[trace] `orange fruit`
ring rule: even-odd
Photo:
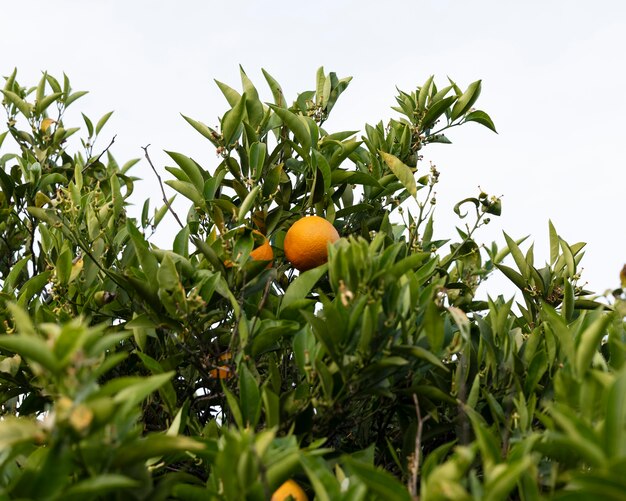
[[[298,220],[290,227],[285,236],[284,243],[284,251],[286,257],[294,267],[300,271],[305,271],[321,265],[327,262],[328,258],[328,253],[327,244],[336,242],[340,237],[336,229],[330,222],[323,218],[316,216],[307,216]]]
[[[253,260],[266,261],[272,261],[274,256],[273,255],[273,250],[267,238],[258,231],[253,229],[253,233],[263,236],[264,241],[263,244],[251,251],[250,256]],[[268,263],[268,268],[271,267],[271,263],[272,262]]]
[[[227,379],[232,378],[234,374],[230,367],[223,366],[223,368],[219,362],[227,362],[233,358],[231,352],[224,352],[218,357],[218,365],[220,367],[210,370],[209,373],[210,377],[218,379]]]
[[[249,255],[251,259],[255,260],[264,261],[270,261],[267,266],[267,268],[271,268],[272,264],[271,262],[273,259],[273,250],[268,240],[262,233],[257,230],[253,230],[253,234],[254,233],[263,237],[263,244],[255,248],[251,251]],[[225,268],[231,268],[234,262],[228,259],[224,261]]]
[[[290,496],[296,501],[308,501],[308,497],[302,488],[293,480],[287,480],[274,492],[271,498],[271,501],[286,501]]]

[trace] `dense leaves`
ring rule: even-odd
[[[436,239],[434,217],[439,169],[423,166],[422,149],[431,143],[450,143],[449,130],[471,121],[495,131],[490,115],[474,108],[482,88],[479,80],[463,90],[454,82],[438,89],[432,76],[413,92],[400,92],[396,99],[398,118],[365,127],[361,138],[353,131],[328,132],[322,127],[351,80],[319,69],[314,86],[289,104],[275,78],[263,71],[273,103],[266,103],[242,68],[241,91],[217,81],[229,107],[215,130],[194,117],[183,118],[215,148],[219,160],[207,168],[183,153],[168,151],[166,186],[188,202],[185,215],[173,212],[172,199],[146,200],[137,219],[126,212],[137,179],[129,173],[138,160],[119,165],[111,153],[114,138],[102,134],[111,112],[94,121],[83,114],[83,128],[65,126],[65,110],[85,93],[45,73],[33,88],[19,86],[16,70],[5,81],[2,98],[8,125],[0,140],[0,250],[0,488],[3,498],[146,499],[267,499],[286,479],[294,479],[317,499],[619,499],[625,486],[621,473],[626,460],[625,291],[617,288],[611,298],[599,298],[579,285],[583,243],[569,245],[549,223],[549,262],[537,266],[532,245],[523,250],[525,239],[503,234],[502,247],[477,243],[479,229],[502,211],[501,200],[482,192],[456,203],[458,239]],[[342,238],[329,247],[328,263],[298,275],[284,258],[283,241],[290,224],[311,213],[332,221]],[[478,287],[493,273],[502,273],[518,287],[520,300],[477,296]],[[274,250],[274,262],[255,260],[250,253],[268,238]],[[158,248],[153,242],[156,231],[171,236],[171,248]],[[69,137],[81,133],[79,152],[71,152]]]

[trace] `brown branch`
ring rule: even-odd
[[[416,433],[414,454],[411,463],[411,473],[409,486],[409,490],[413,499],[418,499],[417,489],[418,483],[420,465],[421,445],[424,424],[431,416],[422,417],[417,395],[413,393],[413,399],[416,411],[417,421],[417,429]]]
[[[148,147],[150,146],[149,144],[142,148],[144,152],[145,156],[157,179],[161,190],[164,202],[168,209],[180,226],[181,228],[185,227],[178,216],[173,209],[167,198],[161,178],[153,164],[148,153]]]
[[[108,146],[93,160],[88,162],[82,170],[81,173],[83,173],[90,167],[99,161],[102,156],[111,148],[115,141],[116,137],[116,135],[114,135],[111,140]]]

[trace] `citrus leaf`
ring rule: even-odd
[[[386,152],[380,151],[380,153],[387,165],[402,184],[405,187],[409,194],[415,197],[417,192],[417,186],[412,169],[395,156]]]

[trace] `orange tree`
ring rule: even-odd
[[[460,201],[454,208],[460,222],[455,240],[436,239],[434,224],[435,190],[440,173],[423,165],[422,150],[431,143],[449,143],[449,130],[472,121],[496,131],[490,116],[474,107],[482,86],[478,80],[463,90],[452,81],[440,88],[431,77],[414,91],[398,93],[395,108],[400,118],[367,126],[360,140],[355,131],[329,132],[322,126],[351,80],[318,70],[314,90],[303,92],[290,105],[276,79],[263,72],[274,102],[266,104],[242,69],[240,91],[218,81],[229,107],[216,130],[189,116],[184,119],[214,146],[220,160],[206,168],[183,153],[170,152],[167,185],[187,202],[186,213],[176,213],[162,186],[163,201],[146,200],[137,219],[126,211],[137,179],[130,172],[137,159],[119,165],[101,136],[110,112],[93,121],[83,114],[83,130],[66,125],[65,110],[84,94],[45,72],[35,87],[21,87],[14,72],[4,80],[3,105],[7,115],[6,131],[0,134],[0,172],[0,489],[3,499],[269,499],[279,487],[317,499],[589,499],[620,499],[626,486],[621,473],[626,461],[626,385],[623,290],[617,288],[606,302],[580,287],[579,265],[584,244],[568,245],[550,224],[549,263],[537,266],[532,248],[505,234],[503,247],[476,243],[477,230],[502,211],[500,200],[483,192]],[[520,303],[500,297],[477,300],[476,289],[492,272],[503,273],[520,289]],[[289,228],[309,215],[325,219],[315,226],[284,243]],[[171,248],[161,249],[150,241],[155,232],[171,232]],[[284,254],[294,253],[307,261],[298,274]],[[177,230],[160,225],[167,213]],[[83,134],[73,153],[69,137]],[[157,172],[145,148],[145,163]],[[317,229],[328,246],[315,241]]]

